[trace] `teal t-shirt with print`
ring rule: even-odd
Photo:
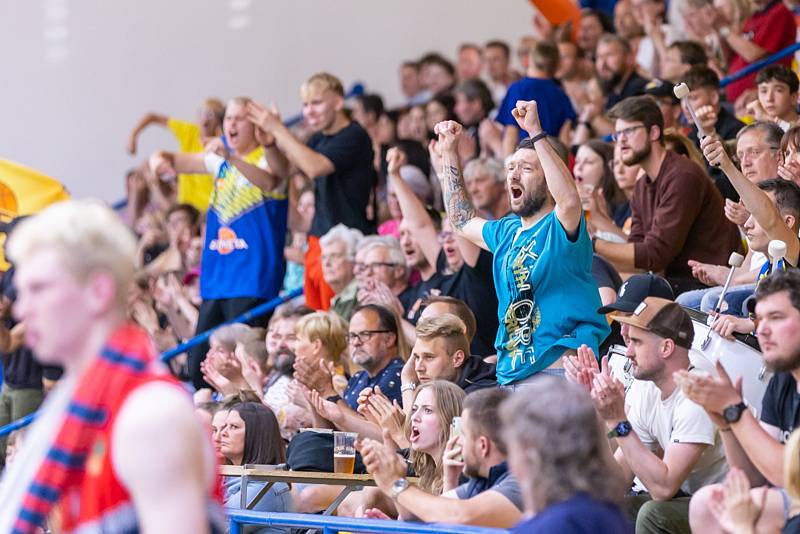
[[[567,349],[576,349],[584,343],[597,353],[599,344],[609,335],[610,329],[605,317],[596,312],[601,305],[599,293],[591,273],[593,251],[590,238],[582,219],[576,238],[571,239],[557,218],[554,211],[530,227],[523,230],[520,217],[513,215],[485,223],[482,234],[485,242],[494,255],[494,281],[497,294],[499,327],[495,343],[498,355],[497,366],[498,383],[505,385],[522,380],[550,366]]]

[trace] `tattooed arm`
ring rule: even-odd
[[[579,194],[573,177],[569,170],[546,138],[535,143],[535,150],[543,171],[547,187],[555,202],[555,214],[561,224],[568,234],[574,234],[579,227],[583,213]],[[537,103],[533,101],[518,101],[512,113],[518,124],[522,128],[533,138],[543,131],[539,120]]]
[[[486,220],[478,216],[466,190],[458,153],[458,142],[463,129],[461,125],[453,121],[444,121],[436,125],[435,131],[438,135],[438,141],[431,147],[441,155],[441,167],[439,174],[442,190],[444,203],[450,223],[458,233],[481,248],[489,250],[483,238],[482,230]]]

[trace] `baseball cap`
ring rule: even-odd
[[[694,336],[694,329],[692,321],[687,312],[678,304],[666,299],[655,297],[646,297],[630,315],[616,314],[610,315],[613,320],[649,331],[663,338],[671,339],[679,346],[690,350]]]
[[[633,312],[646,297],[657,297],[673,301],[675,297],[669,282],[665,279],[657,275],[650,273],[638,274],[631,277],[620,287],[617,300],[613,303],[598,309],[598,313],[605,314],[615,311],[630,313]]]
[[[671,82],[658,79],[654,79],[647,83],[644,89],[645,94],[655,97],[671,97],[674,104],[679,105],[680,101],[673,93],[674,86]]]

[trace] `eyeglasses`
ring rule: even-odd
[[[365,343],[371,340],[374,335],[381,333],[389,333],[389,330],[366,330],[359,332],[354,332],[346,334],[346,339],[349,344],[352,344],[357,341],[361,344]]]
[[[440,244],[451,240],[455,239],[455,233],[451,231],[442,231],[437,235],[437,239]]]
[[[642,128],[646,128],[646,125],[635,125],[637,126],[632,126],[618,131],[612,132],[612,140],[617,141],[623,137],[627,138],[633,134],[637,129]]]
[[[357,264],[356,263],[356,267],[360,269],[360,271],[371,271],[380,267],[391,268],[399,266],[397,263],[387,262],[372,262],[374,263],[363,264],[365,263]]]

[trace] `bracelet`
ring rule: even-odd
[[[731,432],[732,430],[730,426],[723,428],[719,427],[720,432]]]
[[[335,404],[336,403],[343,400],[338,394],[336,394],[326,398],[326,400]]]
[[[543,131],[538,134],[532,137],[530,142],[534,145],[539,141],[546,138],[548,135],[546,131]]]
[[[417,388],[417,384],[412,382],[408,384],[402,385],[400,389],[401,393],[408,391],[413,391]]]

